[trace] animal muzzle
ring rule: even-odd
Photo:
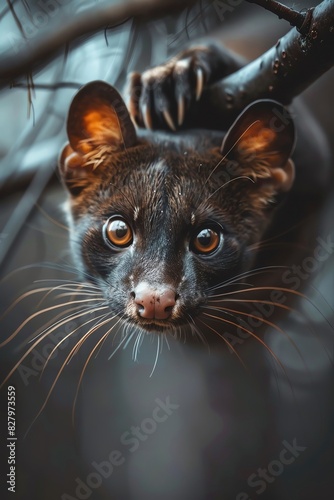
[[[140,282],[135,288],[131,294],[134,301],[137,314],[141,318],[149,320],[166,320],[171,317],[176,306],[178,297],[177,293],[170,287],[163,285],[153,286],[145,282]]]

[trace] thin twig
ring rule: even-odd
[[[29,39],[29,44],[22,40],[13,39],[15,55],[10,54],[0,58],[0,88],[12,82],[15,78],[35,69],[58,55],[65,44],[75,40],[80,43],[79,38],[102,29],[109,25],[116,25],[123,22],[125,18],[132,17],[143,20],[158,18],[169,13],[179,12],[183,9],[195,4],[195,0],[130,0],[126,2],[116,2],[112,4],[104,2],[94,5],[94,8],[79,12],[74,16],[68,16],[65,9],[59,9],[58,15],[50,18],[48,24],[38,29],[35,35]]]
[[[250,3],[254,3],[277,15],[281,19],[288,21],[290,25],[296,27],[297,29],[301,29],[304,23],[306,16],[306,14],[297,11],[280,3],[275,0],[245,0]]]
[[[14,19],[23,37],[26,38],[26,35],[23,29],[21,22],[16,13],[13,5],[11,1],[12,0],[7,0],[7,3]]]
[[[63,88],[68,88],[79,89],[83,84],[84,83],[70,82],[63,81],[65,82],[58,82],[53,84],[35,83],[33,85],[33,89],[36,90],[55,90]],[[31,85],[24,83],[18,82],[14,82],[11,86],[11,88],[22,88],[27,89],[31,88]]]

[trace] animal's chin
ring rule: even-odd
[[[182,323],[178,322],[177,324],[171,321],[167,321],[154,319],[151,320],[139,318],[135,321],[131,319],[128,319],[128,323],[129,323],[133,326],[139,327],[143,330],[150,333],[167,333]]]

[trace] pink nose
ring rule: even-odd
[[[142,282],[138,284],[133,293],[134,301],[136,305],[137,312],[140,317],[147,319],[158,319],[163,320],[168,319],[171,315],[176,302],[176,293],[170,288],[165,287],[153,288],[147,283]]]

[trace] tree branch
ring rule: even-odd
[[[135,17],[139,19],[150,19],[168,14],[175,11],[179,11],[194,4],[197,0],[140,0],[129,0],[125,2],[119,1],[112,6],[105,1],[103,5],[95,4],[93,8],[79,12],[74,16],[68,16],[65,10],[60,8],[58,15],[51,18],[45,27],[40,27],[34,35],[29,37],[28,42],[22,35],[21,40],[15,40],[16,45],[12,53],[0,59],[0,87],[10,85],[14,79],[31,72],[57,55],[66,45],[84,35],[103,29],[109,25],[114,25],[130,17]]]
[[[13,5],[11,1],[12,0],[7,0],[8,8],[9,8],[14,19],[23,37],[25,37],[23,28],[21,23],[16,13]]]
[[[290,25],[296,27],[300,31],[305,21],[306,17],[306,13],[299,12],[284,5],[274,0],[246,0],[247,2],[256,4],[277,15],[281,19],[288,21]]]
[[[223,120],[231,120],[249,103],[260,98],[272,98],[287,104],[331,67],[334,63],[334,0],[325,0],[315,8],[309,9],[303,15],[272,0],[247,0],[270,8],[296,26],[271,49],[256,60],[206,90],[201,100],[193,106],[193,111],[184,125],[190,127],[197,126],[220,127]],[[65,11],[60,9],[57,15],[49,19],[49,23],[26,42],[22,36],[21,45],[15,57],[11,54],[0,59],[0,86],[11,85],[17,77],[30,73],[40,65],[45,64],[67,44],[74,40],[80,43],[79,37],[102,28],[109,24],[113,25],[131,16],[142,19],[148,19],[188,7],[196,2],[193,0],[130,0],[123,2],[119,1],[111,6],[106,2],[94,5],[94,12],[90,9],[78,13],[74,16],[65,15]],[[214,115],[208,116],[206,112],[209,105]]]
[[[231,122],[248,104],[257,99],[266,98],[277,100],[284,104],[290,104],[292,100],[314,82],[334,65],[334,0],[325,0],[311,11],[310,22],[306,34],[301,34],[295,27],[291,30],[277,42],[276,46],[271,49],[254,61],[205,90],[200,101],[193,106],[193,111],[184,125],[188,127],[204,127],[221,129],[223,124]],[[210,116],[205,110],[211,109]]]

